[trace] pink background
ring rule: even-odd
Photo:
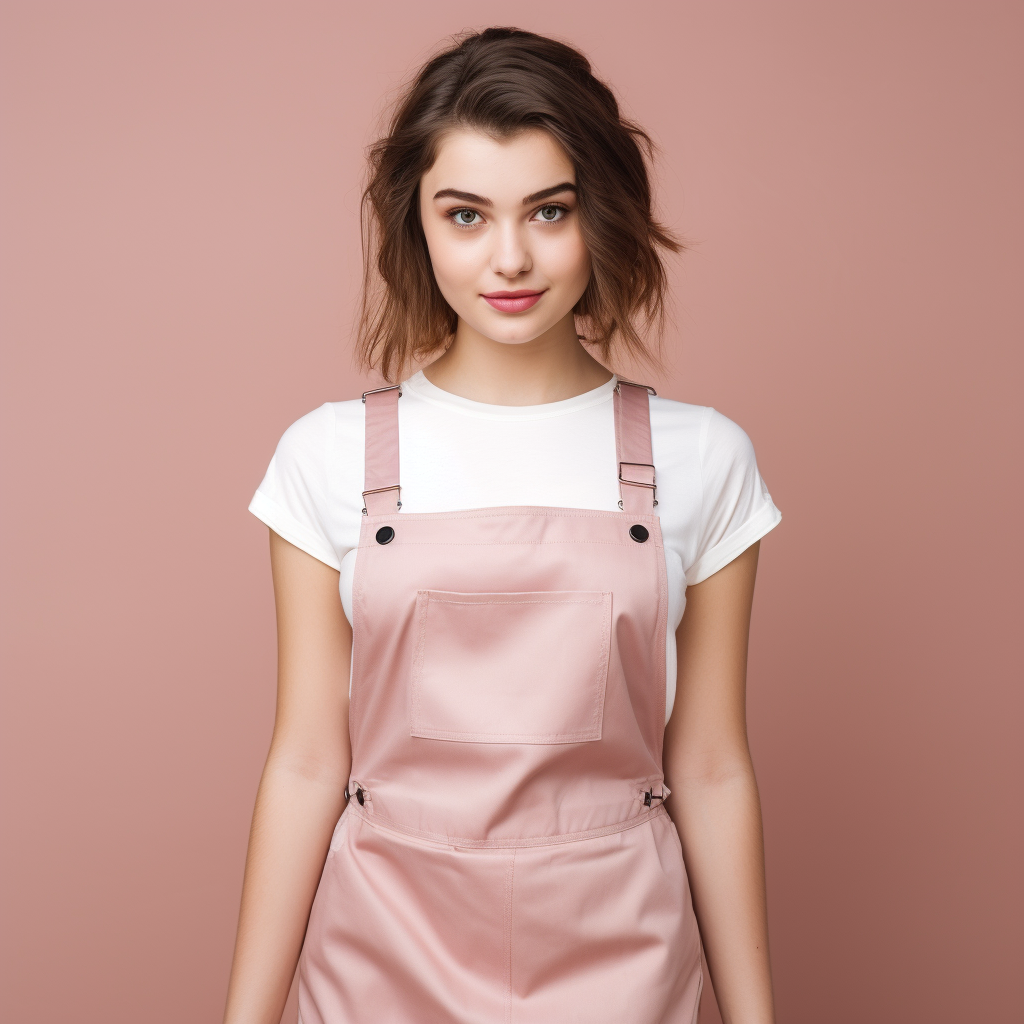
[[[675,320],[662,394],[717,407],[748,430],[784,524],[764,542],[752,637],[749,725],[765,811],[773,954],[780,1022],[1019,1021],[1021,668],[1019,658],[1022,204],[1020,5],[1015,3],[518,3],[57,3],[3,3],[3,185],[5,781],[5,1021],[218,1022],[223,1008],[251,807],[273,717],[275,649],[266,529],[245,510],[285,426],[322,402],[359,394],[348,346],[358,282],[357,212],[363,149],[383,101],[448,32],[508,21],[575,41],[662,145],[660,197],[664,218],[696,244],[674,268]]]

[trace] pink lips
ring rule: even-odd
[[[481,295],[494,308],[505,313],[519,313],[531,308],[539,299],[544,291],[520,290],[518,291],[497,291]]]

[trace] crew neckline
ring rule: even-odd
[[[497,419],[542,419],[579,411],[609,400],[619,379],[614,373],[610,380],[594,389],[560,401],[520,406],[495,405],[471,400],[446,391],[431,383],[421,370],[401,383],[402,387],[414,392],[418,398],[463,414],[480,418]]]

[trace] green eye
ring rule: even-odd
[[[553,205],[551,206],[542,207],[539,212],[542,219],[546,221],[554,221],[558,219],[564,211],[562,207]]]

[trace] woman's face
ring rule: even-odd
[[[570,314],[588,284],[592,265],[579,227],[573,164],[553,137],[541,130],[525,131],[509,139],[497,140],[481,132],[467,129],[450,132],[440,143],[437,159],[421,179],[419,197],[421,220],[439,290],[464,324],[497,343],[520,344],[536,339]]]

